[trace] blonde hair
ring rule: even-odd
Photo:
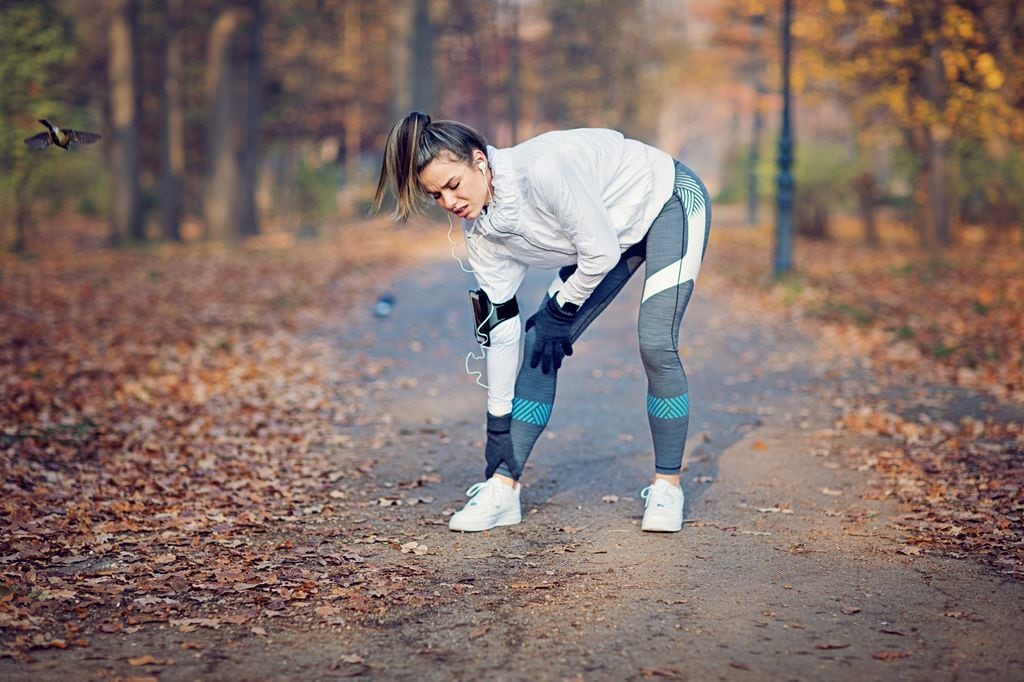
[[[419,180],[419,174],[429,163],[442,154],[448,155],[453,161],[472,162],[474,150],[479,150],[486,153],[487,141],[478,131],[461,123],[448,120],[432,121],[429,115],[415,110],[392,127],[385,145],[381,171],[372,206],[373,213],[380,210],[386,191],[390,189],[397,203],[392,217],[397,220],[405,220],[422,209],[423,201],[427,195]]]

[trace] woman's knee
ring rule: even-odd
[[[681,367],[677,348],[671,334],[650,334],[640,333],[639,344],[641,358],[646,368],[670,368]]]

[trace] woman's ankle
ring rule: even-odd
[[[660,480],[664,480],[669,483],[677,487],[681,487],[680,474],[667,474],[655,473],[654,477],[654,481]]]
[[[503,484],[514,489],[518,484],[516,480],[510,477],[501,474],[495,473],[492,477],[492,479],[496,479]]]

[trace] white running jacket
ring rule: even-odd
[[[606,129],[578,129],[546,133],[508,149],[487,148],[494,192],[490,205],[473,221],[463,221],[468,260],[479,285],[494,303],[505,302],[515,296],[529,266],[551,269],[574,264],[578,267],[563,285],[558,277],[550,290],[562,302],[583,303],[629,247],[641,240],[674,190],[674,160],[663,151]],[[491,346],[487,354],[488,411],[497,416],[510,413],[518,364],[522,324],[519,318],[499,324],[491,333]]]

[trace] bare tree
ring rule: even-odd
[[[244,128],[242,154],[242,171],[240,201],[240,230],[243,235],[255,235],[259,233],[258,217],[255,200],[259,155],[259,141],[261,106],[262,74],[262,38],[264,19],[264,10],[262,0],[248,0],[250,13],[248,30],[243,51],[244,63],[241,68],[246,73],[244,98],[239,98],[239,102],[244,104],[244,115],[238,117]]]
[[[163,129],[161,152],[160,185],[160,210],[162,230],[165,238],[176,241],[181,241],[182,190],[185,166],[184,113],[182,91],[184,72],[181,38],[182,0],[163,0],[164,21],[166,33],[163,61],[163,90],[161,104]]]
[[[431,112],[433,105],[433,55],[434,29],[430,11],[430,0],[401,0],[395,2],[392,11],[393,42],[391,72],[392,84],[392,115],[396,121],[413,109]]]
[[[208,237],[216,241],[228,242],[238,238],[241,216],[240,194],[243,172],[240,151],[243,141],[244,126],[237,123],[237,75],[235,52],[239,36],[245,22],[245,11],[237,6],[227,6],[220,11],[211,28],[208,40],[206,90],[209,113],[206,135],[206,144],[209,161],[209,178],[206,189],[205,209]]]
[[[430,9],[431,0],[415,0],[414,4],[413,29],[411,38],[412,42],[412,107],[430,112],[434,109],[434,93],[433,80],[434,76],[433,59],[434,27]]]
[[[412,106],[411,71],[413,26],[415,14],[414,0],[397,0],[393,5],[391,14],[393,37],[391,55],[391,87],[392,119],[397,120],[407,114]]]
[[[126,238],[143,239],[144,235],[141,213],[141,198],[138,178],[140,169],[138,108],[137,104],[138,76],[135,57],[137,36],[137,0],[119,0],[114,9],[109,31],[108,75],[111,138],[109,147],[112,173],[112,242],[123,242]]]

